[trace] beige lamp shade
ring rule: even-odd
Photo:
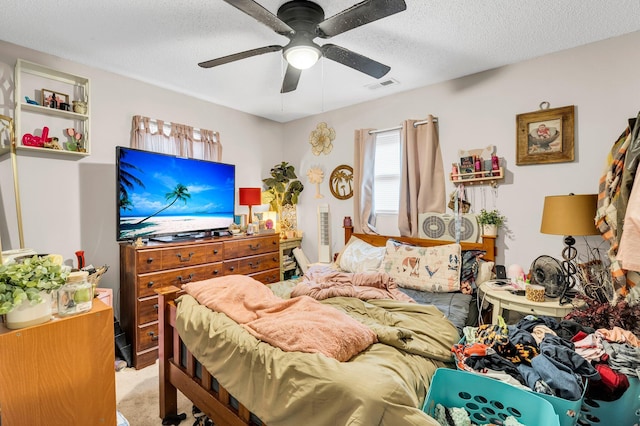
[[[546,234],[570,236],[576,236],[599,235],[600,233],[595,224],[595,220],[597,205],[597,194],[590,194],[576,195],[573,194],[569,195],[546,196],[544,202],[543,213],[540,232]]]

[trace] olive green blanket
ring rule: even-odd
[[[270,426],[329,425],[389,425],[438,425],[435,421],[421,411],[431,378],[437,368],[451,361],[450,347],[458,340],[457,329],[434,307],[392,300],[372,300],[367,302],[353,298],[330,298],[321,303],[340,310],[371,328],[380,340],[347,362],[341,362],[318,353],[286,352],[259,340],[224,314],[215,312],[200,304],[191,296],[185,295],[178,299],[176,327],[187,347],[217,380],[246,407]]]

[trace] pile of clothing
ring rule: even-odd
[[[637,377],[640,370],[640,341],[633,333],[615,326],[612,330],[588,328],[570,320],[559,321],[551,317],[528,315],[514,325],[506,325],[501,318],[498,324],[464,328],[464,343],[453,345],[452,350],[459,369],[487,375],[525,389],[555,396],[572,401],[581,400],[583,392],[587,398],[605,401],[618,400],[629,386],[628,377]],[[585,394],[584,383],[588,383]]]

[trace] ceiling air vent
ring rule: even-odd
[[[393,78],[387,78],[366,86],[368,88],[373,90],[385,87],[394,86],[399,84],[398,80],[397,80]]]

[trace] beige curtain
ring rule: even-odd
[[[353,173],[354,189],[354,216],[353,220],[354,232],[358,233],[373,234],[377,233],[375,226],[376,219],[373,203],[374,172],[375,152],[375,136],[369,133],[371,129],[360,129],[355,131],[354,146],[354,169]]]
[[[154,119],[137,115],[133,117],[130,147],[144,150],[212,161],[222,161],[222,147],[218,132],[205,129],[195,129],[191,126],[175,123],[166,123],[162,120]],[[168,135],[166,130],[168,127]]]
[[[437,126],[432,115],[428,115],[426,124],[415,126],[416,120],[407,120],[403,122],[401,141],[402,145],[401,154],[401,175],[400,202],[398,220],[398,225],[401,236],[418,237],[418,214],[429,212],[444,213],[446,208],[445,176],[440,147]]]

